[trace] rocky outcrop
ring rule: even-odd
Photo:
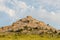
[[[0,28],[0,32],[15,32],[26,33],[30,33],[34,34],[34,33],[38,34],[45,33],[53,33],[57,31],[57,30],[48,24],[43,23],[45,22],[39,21],[35,19],[30,16],[25,17],[27,18],[23,18],[17,21],[10,26],[7,26]]]

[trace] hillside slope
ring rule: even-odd
[[[0,32],[14,32],[27,33],[37,34],[46,33],[57,33],[58,31],[54,28],[48,24],[46,24],[42,21],[39,21],[35,19],[30,16],[25,17],[27,18],[23,18],[13,23],[12,25],[8,26],[7,26],[0,28]]]

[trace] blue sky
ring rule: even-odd
[[[28,15],[32,16],[32,17],[45,22],[47,24],[49,24],[53,26],[54,28],[59,29],[60,29],[60,0],[0,0],[0,27],[8,25],[10,25],[14,22],[18,20],[27,16]]]

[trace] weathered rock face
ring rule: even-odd
[[[28,33],[35,33],[39,34],[44,33],[52,33],[58,30],[54,29],[56,28],[53,28],[49,25],[48,25],[41,21],[39,21],[35,19],[30,16],[25,17],[27,18],[23,18],[14,23],[10,26],[8,26],[0,28],[0,32],[15,32]]]

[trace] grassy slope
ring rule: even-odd
[[[0,34],[0,40],[60,40],[60,37],[54,36],[53,37],[50,35],[51,36],[47,35],[39,35],[27,34],[29,35],[21,34],[22,35],[13,33],[5,34],[4,36],[4,32],[3,34]]]

